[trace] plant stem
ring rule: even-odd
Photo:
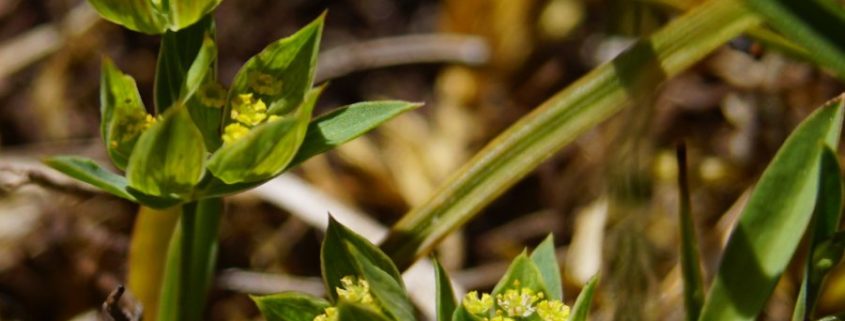
[[[163,210],[158,210],[142,206],[140,206],[135,221],[129,252],[128,265],[128,288],[142,305],[148,320],[155,321],[158,311],[158,300],[164,274],[166,255],[171,236],[174,232],[181,211],[181,207],[173,207]]]
[[[672,22],[648,38],[639,41],[612,61],[597,68],[551,98],[497,137],[456,173],[426,202],[408,212],[392,229],[382,248],[402,268],[408,267],[416,258],[426,255],[441,239],[471,219],[484,207],[526,175],[542,162],[583,133],[621,110],[642,95],[652,93],[660,83],[686,69],[729,40],[760,23],[760,18],[752,13],[738,0],[713,0],[703,4]]]
[[[201,320],[205,301],[210,286],[216,260],[217,244],[217,235],[219,228],[219,223],[223,208],[222,198],[211,198],[184,204],[179,224],[172,237],[168,250],[164,281],[160,291],[158,321],[196,321]]]

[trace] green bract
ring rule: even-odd
[[[220,0],[94,0],[88,0],[101,16],[108,20],[135,31],[150,34],[161,34],[167,31],[176,31],[192,25],[219,5]]]
[[[154,114],[147,113],[132,76],[123,74],[109,59],[104,59],[101,84],[101,130],[110,157],[117,168],[126,171],[126,177],[111,173],[92,161],[74,157],[50,158],[48,165],[118,196],[156,208],[234,193],[256,186],[307,159],[359,136],[401,113],[421,105],[395,101],[359,103],[340,108],[312,121],[312,112],[323,87],[312,88],[317,54],[323,23],[322,16],[291,36],[275,42],[247,62],[236,75],[231,90],[226,90],[217,79],[216,61],[215,26],[211,16],[206,16],[186,29],[164,33],[156,72]]]

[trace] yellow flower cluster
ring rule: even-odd
[[[337,287],[336,291],[340,300],[352,303],[358,303],[369,307],[378,310],[378,307],[373,298],[370,292],[369,284],[366,280],[352,276],[346,276],[341,279],[341,287]],[[315,317],[313,321],[337,321],[337,309],[334,307],[329,307],[324,310],[324,313]]]
[[[224,127],[224,132],[222,138],[225,143],[230,143],[235,141],[246,135],[252,127],[259,125],[265,121],[275,121],[279,116],[267,114],[267,105],[259,98],[255,98],[251,92],[246,94],[240,94],[233,99],[230,115],[231,119],[236,121]]]
[[[114,132],[114,137],[110,143],[112,148],[116,148],[121,144],[127,143],[133,141],[138,136],[155,123],[158,119],[142,110],[142,109],[134,109],[126,110],[127,114],[117,118],[118,122],[116,128],[120,129]]]
[[[478,291],[469,292],[464,298],[462,304],[466,311],[487,321],[512,321],[521,320],[536,314],[542,321],[564,321],[569,317],[570,309],[559,300],[547,300],[542,292],[536,292],[526,287],[518,288],[518,283],[514,282],[517,288],[508,289],[495,296],[495,305],[492,295],[484,293],[479,297]]]

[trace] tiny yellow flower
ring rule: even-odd
[[[513,318],[507,317],[500,314],[497,314],[497,315],[490,319],[486,318],[482,319],[485,321],[515,321]]]
[[[283,81],[276,79],[273,75],[261,72],[262,71],[251,71],[248,77],[248,84],[251,89],[260,94],[265,95],[272,96],[277,95],[282,92],[283,86]]]
[[[252,93],[245,94],[240,94],[233,99],[231,114],[230,113],[231,118],[245,125],[252,126],[258,125],[267,118],[267,105],[260,99],[254,99]]]
[[[342,299],[350,302],[361,303],[365,305],[369,305],[374,307],[374,301],[369,290],[369,285],[366,280],[357,278],[352,276],[346,276],[341,279],[342,286],[337,288],[336,289],[338,296]]]
[[[493,300],[491,296],[487,293],[483,293],[479,299],[478,291],[471,291],[465,295],[462,303],[465,309],[470,313],[474,315],[482,315],[487,313],[493,306]]]
[[[277,115],[270,115],[267,120],[267,122],[270,122],[280,119],[281,117]]]
[[[202,104],[208,107],[221,108],[225,104],[227,92],[223,86],[216,82],[211,82],[201,86],[197,92],[197,96],[201,104]]]
[[[529,288],[524,287],[520,289],[508,289],[502,294],[496,295],[496,301],[498,305],[508,317],[526,317],[535,312],[534,302],[535,303],[543,298],[543,293],[536,293]]]
[[[329,307],[325,309],[323,314],[317,316],[312,320],[315,321],[336,321],[337,319],[337,309],[333,307]]]
[[[545,300],[538,303],[536,307],[537,313],[543,321],[564,321],[568,319],[570,312],[570,308],[564,304],[559,300]]]
[[[224,143],[231,143],[245,136],[249,132],[249,128],[246,127],[238,123],[231,123],[225,127],[223,136],[222,137]]]

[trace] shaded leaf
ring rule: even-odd
[[[225,144],[216,151],[209,160],[208,168],[214,175],[226,184],[267,180],[282,172],[290,162],[303,142],[314,105],[322,90],[322,87],[310,91],[307,98],[293,115],[280,117],[276,120],[271,120],[252,129],[244,136],[233,142]]]
[[[436,259],[432,259],[435,269],[436,291],[436,307],[437,321],[450,321],[455,311],[457,303],[449,276],[443,267]]]
[[[100,101],[101,118],[100,128],[109,156],[117,168],[122,169],[126,168],[130,156],[139,136],[146,129],[149,116],[146,111],[134,80],[131,76],[123,74],[110,59],[104,57],[101,68]]]
[[[338,297],[335,289],[341,287],[341,278],[348,276],[359,276],[363,274],[359,265],[366,264],[384,272],[404,288],[400,273],[386,255],[366,239],[358,235],[330,217],[326,235],[321,246],[321,269],[327,292],[332,302],[337,302]],[[358,256],[353,258],[353,248]]]
[[[559,265],[557,259],[554,243],[553,235],[549,234],[546,239],[535,248],[530,257],[540,271],[545,287],[548,291],[551,299],[563,300],[563,291]]]
[[[677,148],[679,200],[679,216],[681,240],[680,251],[680,257],[682,272],[682,277],[684,286],[683,290],[687,320],[693,321],[698,319],[704,299],[704,289],[700,267],[700,261],[694,223],[692,216],[689,186],[687,175],[686,146],[682,144]]]
[[[748,5],[763,15],[769,23],[792,40],[801,44],[807,48],[807,53],[823,66],[833,69],[841,78],[845,78],[845,42],[842,37],[842,30],[845,30],[845,13],[839,4],[829,0],[747,0]]]
[[[282,293],[273,295],[259,296],[249,296],[256,304],[264,317],[268,321],[312,321],[317,316],[324,313],[325,308],[329,307],[329,303],[321,299],[298,293]]]
[[[402,280],[391,273],[390,269],[385,270],[381,268],[382,264],[378,263],[369,257],[374,253],[378,253],[379,259],[386,259],[387,257],[381,252],[370,252],[377,249],[373,244],[367,244],[370,245],[366,247],[348,246],[348,252],[361,276],[369,283],[370,292],[374,299],[383,310],[384,314],[392,317],[391,319],[398,321],[415,321],[415,315],[414,308],[407,294]]]
[[[131,187],[147,194],[159,196],[168,196],[172,194],[188,194],[200,180],[204,172],[205,151],[202,135],[193,123],[184,105],[170,110],[158,121],[142,134],[138,140],[127,168],[127,179]]]
[[[155,85],[155,106],[158,113],[163,113],[174,104],[179,103],[184,104],[194,93],[210,74],[213,77],[217,52],[214,40],[214,25],[212,17],[208,16],[197,23],[188,28],[177,31],[169,31],[163,34],[156,68]],[[177,3],[182,1],[171,1]]]
[[[573,305],[568,321],[586,321],[591,308],[591,304],[599,279],[597,275],[592,277],[584,287]]]
[[[818,190],[820,159],[824,146],[836,146],[839,140],[842,118],[842,96],[814,112],[798,126],[784,143],[762,175],[736,225],[723,255],[719,269],[709,292],[699,320],[753,320],[763,307],[798,245],[811,218]]]

